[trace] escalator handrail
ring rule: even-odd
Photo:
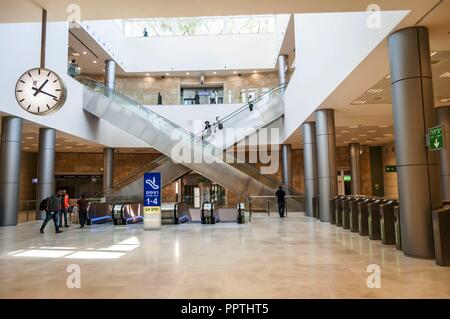
[[[238,109],[225,116],[223,119],[220,119],[220,123],[223,124],[229,121],[236,116],[246,110],[249,109],[250,104],[256,105],[258,103],[275,92],[280,92],[286,88],[287,87],[287,83],[286,83],[279,85],[270,89],[269,91],[265,92],[253,100],[245,103],[245,104]],[[204,135],[207,130],[208,129],[203,129],[202,131],[196,134],[196,137],[200,137]]]
[[[178,128],[182,130],[191,138],[189,142],[196,140],[204,145],[212,144],[203,139],[197,138],[197,136],[191,132],[180,126],[174,123],[168,119],[152,111],[138,102],[120,93],[113,89],[109,88],[103,84],[91,78],[84,76],[75,78],[88,87],[93,90],[89,85],[95,85],[95,87],[100,87],[104,90],[116,95],[132,104],[133,105],[138,107],[142,110],[166,121],[171,125]],[[239,163],[239,165],[243,165],[249,170],[264,178],[268,179],[272,184],[283,185],[283,183],[269,175],[264,175],[260,173],[257,169],[250,165],[246,163]],[[260,96],[259,99],[261,99],[267,94],[275,90],[279,90],[287,85],[285,83],[274,88],[270,91]],[[285,185],[291,193],[295,193],[295,191],[291,189],[286,185]],[[240,109],[241,110],[245,109],[246,105]],[[235,168],[239,169],[238,167],[234,166]]]

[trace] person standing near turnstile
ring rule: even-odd
[[[282,186],[279,186],[279,188],[275,195],[276,195],[277,199],[278,211],[281,219],[285,217],[285,197],[286,193],[283,191]]]

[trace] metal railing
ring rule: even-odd
[[[278,211],[277,198],[276,196],[249,196],[249,208],[250,220],[254,212],[258,212],[267,213],[267,216],[270,217],[271,213],[275,211]],[[301,195],[285,195],[285,205],[284,212],[286,217],[288,216],[288,212],[304,212],[304,197]]]

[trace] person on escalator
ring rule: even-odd
[[[278,209],[278,211],[281,219],[285,217],[285,197],[286,193],[283,191],[282,186],[279,186],[279,188],[276,193]]]
[[[77,202],[79,214],[80,228],[84,228],[84,226],[87,220],[87,214],[89,203],[85,198],[84,194],[83,196],[82,194],[79,200],[77,200]]]

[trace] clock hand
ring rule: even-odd
[[[36,92],[32,95],[37,96],[38,93],[41,92],[41,91],[48,81],[48,79],[37,89],[36,90]],[[34,89],[35,89],[35,88],[31,88]]]
[[[52,97],[55,99],[57,99],[57,97],[44,91],[41,91],[39,92]],[[37,92],[39,90],[36,88],[31,88]]]

